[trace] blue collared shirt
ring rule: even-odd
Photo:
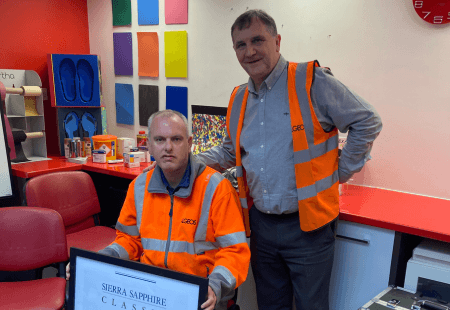
[[[288,63],[281,55],[278,63],[256,92],[252,79],[248,79],[248,86],[249,94],[240,141],[242,164],[246,171],[247,181],[251,196],[257,209],[263,212],[276,214],[291,213],[298,211],[298,201],[295,177],[293,143],[290,122],[290,113],[287,83],[287,69]],[[378,135],[382,128],[381,119],[372,106],[336,79],[328,69],[316,68],[311,91],[311,99],[315,113],[324,131],[329,132],[335,127],[344,133],[348,131],[347,143],[342,151],[339,162],[339,178],[341,182],[345,182],[356,172],[361,170],[365,162],[369,159],[373,141]],[[230,138],[225,136],[223,144],[196,155],[209,166],[220,171],[235,166],[235,151]]]
[[[190,184],[191,167],[190,163],[190,159],[189,159],[187,167],[183,176],[180,182],[175,189],[171,187],[169,183],[163,173],[162,169],[160,170],[161,178],[163,183],[166,187],[169,193],[169,195],[173,195],[179,188],[188,188]]]

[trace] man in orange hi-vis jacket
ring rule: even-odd
[[[153,114],[148,121],[150,151],[157,164],[154,169],[139,176],[131,183],[116,226],[117,236],[114,242],[99,253],[132,260],[138,260],[147,264],[209,278],[208,297],[201,307],[208,310],[225,310],[228,300],[233,297],[235,288],[244,282],[247,276],[250,260],[250,250],[247,244],[241,210],[236,192],[229,181],[218,172],[198,161],[190,153],[192,142],[186,118],[178,112],[166,110]]]

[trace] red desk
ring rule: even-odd
[[[441,199],[387,190],[351,185],[344,185],[344,192],[340,199],[340,219],[424,237],[450,242],[450,227],[448,219],[450,218],[450,200]],[[57,157],[47,161],[25,163],[12,165],[13,175],[24,179],[51,172],[74,170],[84,170],[132,180],[141,173],[143,169],[150,164],[144,162],[140,168],[126,168],[121,164],[104,164],[92,163],[91,159],[85,165],[69,163],[64,157]]]
[[[135,178],[148,166],[151,164],[149,163],[141,163],[141,166],[136,168],[128,168],[124,167],[123,163],[109,164],[93,163],[91,158],[89,158],[87,163],[83,165],[82,170],[94,172],[101,173],[109,175],[133,180]]]
[[[392,230],[448,242],[450,242],[450,227],[449,223],[450,213],[450,200],[441,199],[389,190],[351,185],[344,185],[344,192],[340,200],[340,219]]]
[[[14,176],[26,179],[40,175],[54,172],[82,170],[101,173],[113,176],[116,176],[129,179],[133,179],[137,176],[142,173],[143,169],[149,165],[149,163],[141,163],[140,168],[126,168],[121,164],[107,164],[93,163],[91,157],[86,164],[82,164],[72,163],[66,160],[65,157],[50,157],[52,160],[47,160],[35,162],[31,162],[16,164],[12,164],[12,173]]]
[[[55,157],[48,160],[33,162],[29,162],[14,164],[11,165],[12,170],[12,174],[17,177],[26,179],[34,177],[40,175],[54,172],[67,171],[73,171],[82,169],[82,165],[74,163],[68,162],[65,158]]]

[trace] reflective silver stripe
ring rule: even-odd
[[[246,88],[246,85],[242,85],[244,86],[240,86],[237,92],[233,104],[232,102],[232,106],[230,114],[229,123],[230,139],[231,139],[234,146],[236,147],[236,143],[237,131],[240,113],[241,111],[242,103]]]
[[[334,136],[329,138],[325,141],[317,145],[308,146],[310,147],[311,159],[316,158],[338,147],[338,134]]]
[[[216,266],[211,274],[212,277],[214,274],[218,274],[222,276],[225,281],[229,284],[231,288],[234,288],[236,285],[236,280],[232,273],[225,267],[220,265],[218,266]]]
[[[236,169],[236,177],[243,177],[243,167],[241,166],[237,166],[235,167]]]
[[[125,233],[131,236],[138,236],[140,235],[137,226],[133,225],[134,226],[128,226],[121,224],[118,220],[115,227],[115,228],[120,231]]]
[[[194,246],[192,243],[185,241],[171,241],[170,247],[169,248],[169,252],[174,253],[187,253],[192,255],[196,254],[194,250]]]
[[[145,184],[146,186],[146,181],[147,173],[145,173],[138,176],[135,182],[134,189],[135,206],[136,212],[136,220],[138,232],[140,230],[141,218],[142,220],[143,205],[144,195],[146,191]]]
[[[107,247],[112,249],[119,254],[120,258],[127,259],[129,259],[129,255],[127,251],[122,246],[115,242],[110,245]]]
[[[301,113],[305,130],[304,129],[310,148],[314,143],[314,127],[312,119],[312,115],[309,103],[309,100],[306,88],[307,70],[308,63],[298,63],[295,75],[295,87],[297,91],[297,95],[299,103]]]
[[[220,173],[216,172],[211,176],[204,194],[201,212],[198,223],[194,239],[196,241],[202,241],[206,240],[207,227],[209,218],[210,207],[213,196],[218,185],[224,178]]]
[[[144,250],[151,250],[156,251],[165,252],[165,249],[167,242],[166,240],[162,240],[149,238],[141,238],[141,242]]]
[[[247,200],[247,198],[239,198],[241,205],[242,208],[244,209],[248,209]]]
[[[207,242],[203,241],[195,242],[195,244],[185,241],[173,241],[173,239],[170,243],[168,253],[187,253],[192,255],[201,253],[207,251],[211,250],[215,250],[219,248],[218,242],[212,243],[214,242]],[[150,250],[154,251],[165,252],[166,244],[167,246],[167,241],[163,240],[147,238],[142,238],[141,240],[144,250]]]
[[[216,240],[220,247],[222,248],[242,243],[246,243],[246,237],[245,232],[236,232],[234,233],[228,234],[223,236],[217,237]]]
[[[297,189],[298,199],[298,200],[302,200],[316,196],[317,194],[318,193],[329,188],[338,181],[339,177],[338,176],[338,170],[334,171],[332,175],[315,182],[315,184]]]
[[[313,197],[317,195],[316,189],[316,185],[315,184],[297,189],[298,200],[302,200]]]
[[[310,152],[309,149],[304,150],[295,152],[294,153],[294,164],[299,164],[307,162],[311,160]]]
[[[194,250],[196,254],[211,250],[215,250],[219,248],[219,246],[217,242],[209,242],[203,241],[199,241],[194,243]]]
[[[329,138],[325,141],[317,145],[309,145],[309,149],[304,150],[300,151],[294,152],[294,164],[299,164],[307,162],[324,154],[338,147],[338,140],[337,136],[334,136]]]

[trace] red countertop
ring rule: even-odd
[[[150,165],[150,163],[141,163],[140,167],[134,168],[130,168],[124,167],[124,163],[109,164],[93,163],[91,158],[89,158],[87,163],[83,165],[82,170],[100,173],[130,179],[132,180],[138,176],[146,167]]]
[[[450,200],[443,199],[383,189],[343,184],[343,193],[340,197],[340,219],[420,236],[450,242]],[[29,178],[52,172],[74,170],[82,170],[100,173],[129,179],[133,179],[141,173],[143,169],[150,164],[142,162],[140,168],[126,168],[121,164],[104,164],[92,163],[92,158],[85,164],[76,164],[68,162],[64,157],[55,157],[51,160],[16,164],[12,165],[13,176],[24,178]]]
[[[49,156],[50,160],[46,160],[13,164],[11,166],[13,175],[22,178],[31,178],[40,175],[54,172],[82,170],[82,166],[83,165],[69,162],[63,157],[50,157]]]
[[[425,237],[443,241],[450,242],[450,200],[383,189],[343,184],[344,188],[343,193],[340,197],[340,212],[339,219],[397,231]]]
[[[82,170],[96,172],[129,179],[133,179],[137,176],[142,173],[143,169],[149,165],[149,163],[141,163],[140,168],[127,168],[123,166],[123,163],[113,164],[107,164],[93,163],[91,158],[89,158],[86,164],[71,163],[64,157],[49,157],[52,159],[42,161],[14,164],[11,166],[13,175],[22,178],[31,178],[36,176],[53,172],[76,170]]]

